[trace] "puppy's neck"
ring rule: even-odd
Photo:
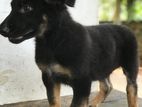
[[[45,14],[43,15],[41,25],[40,23],[38,34],[36,37],[40,39],[46,38],[47,36],[47,38],[51,36],[56,36],[63,35],[60,33],[68,32],[69,29],[67,29],[70,25],[71,23],[72,25],[73,21],[70,15],[66,9],[62,11],[63,12],[53,14],[48,16]]]

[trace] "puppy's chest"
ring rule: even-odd
[[[72,77],[71,70],[65,67],[64,67],[61,65],[57,63],[53,64],[49,64],[49,65],[41,63],[37,63],[37,64],[39,68],[43,73],[46,72],[49,77],[51,77],[56,80],[60,82],[67,83],[67,85],[69,81]]]
[[[37,63],[44,63],[48,64],[54,62],[55,62],[55,57],[54,53],[50,47],[43,46],[45,45],[43,44],[37,44],[36,49],[35,58]]]
[[[58,80],[63,80],[67,81],[66,80],[71,78],[72,77],[72,73],[71,70],[63,65],[59,64],[55,56],[55,54],[53,50],[52,51],[51,47],[47,47],[51,45],[48,45],[44,46],[46,45],[42,43],[39,44],[39,42],[36,47],[36,55],[35,57],[38,68],[43,72],[45,72],[50,76],[53,78],[60,79]]]

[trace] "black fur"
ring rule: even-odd
[[[37,64],[43,64],[49,67],[42,71],[43,79],[45,85],[48,91],[48,97],[51,105],[55,105],[53,89],[56,83],[62,83],[70,85],[73,89],[74,94],[72,102],[71,107],[80,107],[83,103],[84,99],[88,100],[88,97],[90,93],[91,82],[95,80],[103,80],[109,76],[115,68],[121,67],[125,69],[125,73],[129,79],[131,83],[136,85],[136,81],[138,69],[137,56],[137,45],[136,40],[133,33],[127,28],[123,26],[120,26],[107,24],[95,26],[84,26],[72,20],[65,6],[65,2],[57,3],[52,3],[42,0],[12,0],[12,10],[10,14],[0,26],[0,33],[6,37],[8,37],[11,42],[15,43],[19,43],[23,41],[32,37],[36,37],[36,54],[35,59]],[[65,75],[51,71],[50,66],[55,64],[59,64],[65,68],[70,69],[71,76]],[[39,38],[39,33],[41,29],[40,28],[41,23],[47,25],[43,28],[47,27],[43,34]],[[24,10],[24,14],[18,11],[23,7],[28,10]],[[31,6],[33,10],[27,9],[27,5]],[[17,38],[21,36],[24,37]]]
[[[64,3],[71,7],[74,7],[75,3],[75,0],[44,0],[48,3],[54,3],[52,4]]]

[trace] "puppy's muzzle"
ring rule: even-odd
[[[8,37],[10,30],[6,22],[4,21],[0,26],[0,34],[4,36],[4,37]]]

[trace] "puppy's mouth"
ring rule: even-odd
[[[17,37],[8,37],[9,41],[15,44],[21,43],[23,41],[27,39],[29,39],[33,37],[34,37],[35,33],[35,31],[34,30],[30,30],[25,33],[21,34]],[[23,36],[20,36],[21,35]]]

